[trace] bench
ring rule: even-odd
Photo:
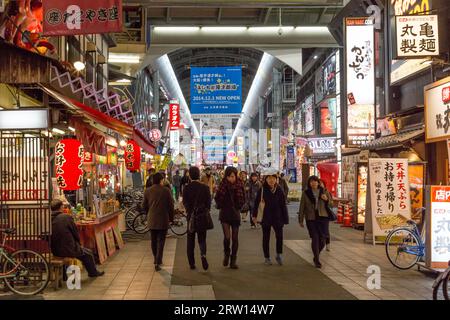
[[[56,290],[62,287],[64,279],[64,267],[66,267],[72,265],[81,265],[81,263],[77,261],[77,259],[76,258],[66,257],[58,257],[54,256],[51,258],[50,265],[50,280],[53,281],[54,285],[54,289]]]

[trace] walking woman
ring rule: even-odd
[[[330,199],[320,186],[320,182],[318,176],[310,176],[307,183],[307,189],[302,194],[299,211],[298,214],[300,227],[304,228],[304,222],[306,219],[306,224],[310,237],[312,241],[311,245],[314,256],[314,264],[317,268],[321,268],[319,256],[325,245],[328,234],[328,229],[329,219],[326,206],[329,205]]]
[[[320,187],[324,190],[324,194],[328,197],[329,201],[330,206],[333,200],[331,193],[327,190],[325,181],[321,179],[320,180]],[[326,251],[330,251],[330,238],[329,225],[329,221],[328,219],[327,228],[327,233],[328,235],[326,239]]]
[[[250,177],[249,181],[247,183],[248,191],[246,195],[247,199],[246,199],[249,204],[249,206],[251,214],[255,211],[254,210],[255,201],[259,192],[261,188],[261,185],[258,178],[258,174],[254,172],[253,172]],[[256,224],[254,223],[254,219],[250,219],[251,227],[252,229],[256,228]]]
[[[189,184],[191,181],[190,175],[188,170],[185,170],[184,175],[181,179],[180,188],[180,193],[183,198],[183,193],[185,186]]]
[[[215,200],[219,210],[219,219],[222,224],[224,235],[223,246],[224,244],[224,255],[223,266],[229,266],[233,269],[237,269],[236,260],[237,262],[238,240],[239,229],[241,218],[240,211],[245,202],[245,197],[244,188],[239,178],[237,169],[233,167],[227,167],[225,171],[224,177],[216,193]],[[230,245],[232,242],[231,255],[231,261],[230,258]]]
[[[190,267],[192,269],[196,269],[194,253],[195,245],[195,235],[197,235],[201,256],[202,266],[204,270],[207,270],[209,266],[206,257],[207,248],[206,243],[207,230],[213,229],[213,223],[210,215],[211,203],[211,195],[209,187],[203,183],[200,182],[200,172],[199,168],[194,166],[189,169],[189,172],[192,182],[185,187],[184,190],[183,204],[186,209],[187,214],[188,226],[192,224],[193,228],[188,228],[187,239],[187,254]]]
[[[248,175],[246,171],[242,171],[239,173],[239,177],[244,187],[246,201],[240,211],[241,213],[242,222],[247,222],[247,218],[249,210],[250,210],[249,202],[249,193],[250,187],[248,181]]]
[[[274,228],[276,239],[276,260],[279,265],[282,265],[283,235],[283,227],[289,223],[288,209],[287,208],[285,195],[278,183],[278,178],[277,171],[269,169],[265,172],[264,184],[258,193],[254,204],[252,214],[254,222],[255,224],[259,207],[263,202],[264,206],[264,214],[261,222],[263,233],[263,249],[266,265],[272,265],[269,248],[271,229]]]

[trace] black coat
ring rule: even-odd
[[[265,203],[264,212],[263,218],[261,224],[267,226],[281,227],[286,224],[289,224],[289,218],[285,195],[280,186],[277,186],[276,190],[273,194],[272,192],[266,184],[258,193],[254,203],[252,215],[253,217],[257,217],[259,207],[261,199],[261,193],[263,189],[263,199]]]
[[[194,212],[202,216],[196,218],[195,227],[195,231],[199,232],[211,229],[210,221],[212,220],[206,216],[210,214],[211,204],[211,195],[210,190],[208,186],[198,181],[194,181],[187,185],[186,185],[184,189],[183,204],[186,210],[188,222],[193,216]]]
[[[83,253],[82,248],[80,242],[80,238],[78,230],[76,225],[72,216],[58,212],[52,212],[52,227],[51,244],[52,254],[59,257],[80,257]]]

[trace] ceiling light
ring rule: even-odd
[[[80,61],[76,61],[75,63],[74,61],[74,66],[77,71],[81,71],[85,69],[85,65],[84,63]]]
[[[295,31],[297,32],[314,33],[328,33],[329,31],[328,27],[322,26],[301,26],[299,27],[295,27]]]
[[[166,26],[168,27],[162,26],[159,27],[154,27],[154,32],[163,33],[177,33],[181,32],[185,33],[196,32],[200,30],[200,27],[184,26]]]
[[[73,132],[77,131],[75,129],[75,128],[69,126],[68,129]]]
[[[114,53],[110,53],[108,58],[108,62],[113,63],[141,64],[141,59],[140,55],[134,54],[126,54]]]
[[[213,27],[202,27],[202,32],[221,33],[225,33],[242,32],[247,30],[247,27],[243,26],[242,27],[240,26],[229,27],[225,26],[215,26]]]
[[[316,60],[318,59],[318,56],[316,55],[314,55],[313,59]]]
[[[66,134],[64,133],[66,132],[62,130],[57,128],[53,128],[52,131],[52,132],[62,135]]]
[[[277,26],[279,27],[251,27],[247,30],[250,32],[267,33],[279,33],[281,29],[282,34],[284,32],[288,32],[294,30],[294,27],[292,26],[281,26],[283,27]]]
[[[121,79],[116,82],[120,83],[131,83],[131,80],[127,79]]]

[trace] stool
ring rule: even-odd
[[[64,271],[64,266],[68,266],[72,265],[77,264],[77,259],[68,257],[59,257],[53,256],[50,263],[50,278],[54,283],[54,289],[56,290],[62,287]]]

